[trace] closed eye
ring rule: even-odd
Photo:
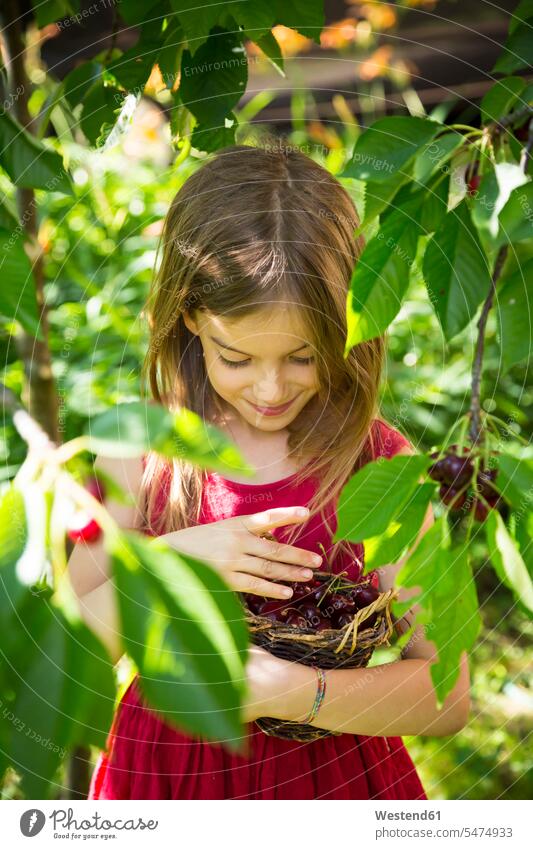
[[[228,360],[219,354],[219,358],[222,363],[227,366],[233,368],[237,368],[242,367],[247,365],[250,361],[249,359],[241,361],[232,361]],[[305,358],[293,357],[291,358],[296,364],[305,365],[311,364],[315,358],[313,356]]]

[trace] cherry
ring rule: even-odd
[[[477,521],[482,522],[487,518],[488,514],[488,507],[481,501],[475,498],[473,502],[474,510],[474,517]]]
[[[281,602],[278,600],[270,600],[263,603],[258,610],[258,615],[270,618],[274,621],[284,621],[288,615],[289,609],[287,602]]]
[[[331,629],[332,628],[332,624],[328,617],[322,616],[318,622],[314,622],[313,625],[314,629],[318,632]]]
[[[319,608],[322,610],[323,614],[331,617],[336,611],[354,614],[356,608],[355,601],[350,595],[338,592],[338,593],[329,594],[324,600],[324,604]]]
[[[352,597],[356,605],[359,609],[368,606],[378,598],[380,594],[379,590],[369,585],[360,585],[356,587],[355,586]]]
[[[304,629],[308,628],[308,623],[305,617],[300,613],[296,611],[293,611],[288,614],[286,621],[285,619],[286,624],[300,628]]]
[[[247,606],[252,613],[257,614],[260,607],[266,602],[265,597],[255,595],[250,593],[243,594]]]
[[[481,180],[481,175],[476,174],[471,176],[467,183],[467,191],[470,196],[476,196]]]
[[[496,489],[492,486],[492,482],[496,479],[498,471],[497,469],[484,469],[479,472],[476,480],[480,493],[487,498],[496,498],[499,494]]]
[[[439,494],[441,501],[445,504],[451,504],[450,508],[451,512],[459,511],[466,501],[466,491],[461,492],[459,488],[453,487],[448,487],[442,483],[439,489]]]
[[[446,465],[446,458],[442,458],[429,467],[428,472],[429,476],[434,480],[440,482],[444,482],[445,471]],[[439,456],[439,452],[434,452],[430,455],[431,459],[435,459]]]
[[[373,627],[376,623],[378,616],[377,612],[374,613],[360,624],[360,630],[364,630],[364,629]]]
[[[84,511],[77,511],[71,519],[67,531],[68,537],[74,542],[78,542],[83,541],[87,543],[92,543],[100,538],[102,531],[98,524],[89,514]]]
[[[293,595],[290,600],[295,603],[299,603],[300,601],[315,602],[320,596],[318,593],[319,587],[315,586],[310,586],[311,581],[301,582],[290,582],[289,586],[293,589]],[[320,594],[323,590],[322,582],[319,582],[320,586]]]
[[[102,480],[95,476],[91,476],[84,484],[86,490],[97,500],[102,503],[105,499],[106,493],[104,484]]]
[[[331,617],[331,624],[333,628],[338,629],[342,628],[351,623],[354,617],[353,614],[343,611],[338,610],[333,613]]]
[[[514,128],[514,135],[517,140],[527,142],[529,135],[529,117],[522,126]]]
[[[459,488],[463,487],[471,481],[473,472],[472,464],[468,456],[462,457],[455,454],[449,454],[444,458],[443,475],[443,482],[451,486]]]

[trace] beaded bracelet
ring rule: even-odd
[[[318,679],[318,684],[315,699],[311,710],[307,716],[300,722],[303,724],[307,724],[316,718],[317,715],[323,702],[326,690],[326,674],[321,668],[313,667],[317,673]]]

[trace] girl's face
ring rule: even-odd
[[[288,426],[318,390],[316,352],[307,337],[300,312],[294,307],[273,307],[259,309],[244,318],[228,320],[199,310],[184,314],[184,320],[189,330],[199,336],[203,347],[206,369],[212,387],[249,425],[265,432],[278,431]]]

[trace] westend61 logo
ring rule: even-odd
[[[144,821],[142,817],[127,819],[115,819],[101,818],[100,814],[94,813],[90,818],[76,819],[72,807],[67,810],[61,809],[54,809],[48,816],[52,823],[55,837],[77,839],[81,839],[83,831],[83,838],[89,836],[109,839],[117,836],[111,832],[130,831],[143,831],[147,829],[153,831],[158,828],[158,820],[151,820]],[[45,825],[46,817],[40,809],[29,809],[21,816],[20,827],[22,834],[28,838],[39,834]],[[101,832],[98,834],[85,834],[88,832]]]
[[[44,813],[38,809],[30,809],[22,814],[20,821],[20,828],[23,835],[29,837],[37,835],[42,829],[46,820]]]

